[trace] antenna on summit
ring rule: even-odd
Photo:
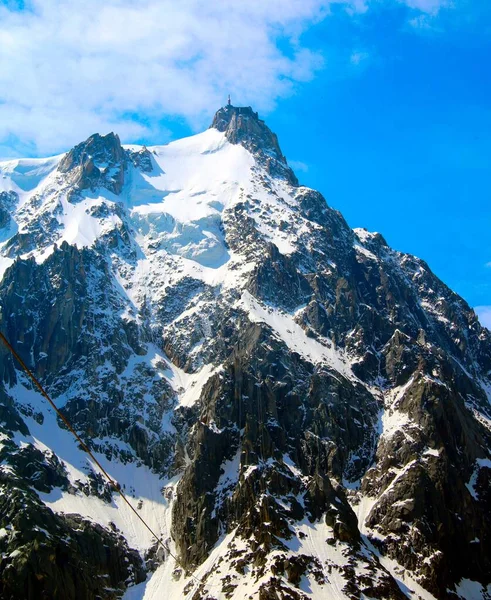
[[[229,93],[228,97],[228,101],[227,105],[230,106],[231,106],[231,98]]]

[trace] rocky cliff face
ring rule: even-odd
[[[66,175],[66,180],[73,192],[87,190],[95,190],[99,187],[103,187],[117,195],[121,194],[124,184],[124,178],[125,166],[127,157],[120,143],[119,137],[113,133],[103,136],[95,134],[86,141],[78,145],[62,158],[58,166],[58,171]]]
[[[156,553],[156,543],[96,471],[5,351],[0,347],[0,487],[0,564],[4,598],[117,598],[128,588],[127,598],[292,598],[487,598],[491,569],[491,406],[491,336],[466,303],[443,284],[422,260],[391,250],[381,235],[352,229],[319,193],[299,185],[281,152],[276,137],[250,108],[220,108],[208,132],[155,148],[124,148],[116,135],[93,136],[61,158],[0,164],[8,189],[0,195],[0,231],[6,231],[1,248],[0,327],[150,525],[165,540],[172,554]],[[154,574],[143,584],[144,571]]]

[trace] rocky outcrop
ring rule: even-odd
[[[123,188],[125,168],[127,159],[126,154],[121,145],[119,137],[112,132],[104,136],[97,134],[92,135],[88,139],[71,150],[60,162],[58,166],[58,171],[67,175],[67,180],[73,191],[94,190],[99,186],[103,187],[119,196]]]
[[[291,185],[298,186],[298,181],[292,170],[287,166],[287,162],[280,149],[277,137],[258,116],[258,113],[253,111],[251,107],[236,107],[228,105],[217,111],[212,122],[211,127],[223,132],[230,143],[235,144],[241,144],[256,155],[268,173],[274,177],[277,176],[285,178]]]
[[[220,308],[221,320],[216,337],[236,341],[233,353],[224,363],[225,373],[213,379],[202,392],[200,422],[190,433],[189,444],[196,451],[180,485],[174,511],[174,536],[185,564],[191,569],[203,561],[220,532],[238,529],[244,539],[255,538],[251,546],[255,563],[264,562],[291,534],[289,523],[305,518],[324,519],[337,543],[349,543],[355,556],[361,528],[381,551],[418,576],[420,582],[439,599],[463,577],[486,582],[488,537],[485,519],[487,468],[474,468],[486,462],[490,445],[489,430],[476,422],[464,397],[484,415],[489,414],[486,396],[476,380],[482,365],[489,369],[489,333],[480,327],[471,309],[432,274],[426,263],[391,250],[379,234],[354,237],[341,216],[327,208],[322,197],[305,191],[302,195],[302,217],[314,225],[311,237],[316,243],[284,256],[275,246],[253,241],[259,235],[247,205],[236,205],[227,233],[231,246],[239,250],[246,238],[248,256],[258,261],[247,281],[248,291],[272,310],[298,314],[297,319],[311,339],[332,339],[354,358],[352,368],[359,384],[327,370],[314,369],[311,363],[280,344],[274,331],[256,325],[251,330],[237,314]],[[358,523],[350,505],[356,508],[360,494],[379,499],[364,521]],[[383,410],[401,420],[393,436],[390,426],[377,425]],[[455,547],[456,537],[478,545],[464,559]],[[304,479],[295,480],[283,461],[289,456]],[[465,486],[474,475],[481,494],[474,498]],[[353,482],[362,492],[346,492],[339,482]],[[378,386],[379,395],[371,393],[366,385]],[[279,594],[281,581],[268,585]],[[449,502],[452,488],[461,490]],[[460,323],[459,336],[455,332],[455,323]],[[301,494],[303,506],[294,500]]]
[[[272,339],[268,330],[257,325],[242,329],[240,340],[222,373],[211,379],[202,393],[200,421],[190,435],[191,462],[179,486],[173,516],[173,531],[184,565],[191,569],[204,560],[221,532],[236,530],[243,539],[251,540],[249,553],[240,559],[254,564],[259,574],[267,571],[269,554],[281,551],[299,535],[291,524],[305,520],[315,522],[321,519],[331,530],[331,544],[343,543],[348,545],[357,563],[360,539],[356,518],[341,487],[325,474],[341,475],[353,454],[360,455],[358,470],[366,468],[370,455],[364,448],[372,446],[371,431],[361,422],[355,426],[349,404],[359,406],[355,414],[363,419],[370,415],[375,422],[378,408],[362,389],[356,390],[349,381],[340,381],[327,371],[319,372]],[[288,580],[298,581],[315,567],[315,561],[306,558],[303,562],[287,561]],[[280,593],[283,584],[279,580],[266,586],[270,593]],[[385,596],[373,592],[373,597],[399,598],[395,587],[388,585],[393,591]],[[279,558],[273,572],[286,574]],[[353,578],[352,585],[358,592],[365,587]],[[337,399],[338,407],[329,406],[327,398]],[[331,441],[319,447],[319,440],[327,438]],[[343,395],[347,403],[342,410]]]
[[[22,598],[28,600],[91,600],[96,597],[102,600],[117,600],[129,584],[135,584],[145,579],[144,565],[138,553],[129,549],[125,540],[117,531],[112,531],[83,519],[77,515],[61,516],[55,514],[17,481],[14,488],[2,477],[0,483],[0,553],[0,595],[7,600],[16,600]]]
[[[2,191],[0,194],[0,230],[6,228],[10,225],[11,221],[10,213],[19,199],[16,193],[12,191],[8,192]]]
[[[451,387],[440,380],[419,372],[411,375],[403,396],[387,410],[399,411],[402,420],[409,419],[407,426],[381,438],[377,451],[377,463],[364,477],[362,490],[370,496],[380,498],[369,513],[366,523],[374,532],[374,543],[380,544],[383,550],[409,569],[421,573],[421,582],[437,597],[445,597],[445,585],[449,578],[459,580],[460,576],[482,580],[491,567],[489,562],[491,533],[483,513],[487,504],[470,494],[468,485],[479,462],[487,456],[486,450],[491,442],[490,432],[485,427],[476,426],[462,399]],[[462,556],[461,545],[467,545],[467,558]],[[455,544],[456,539],[461,540],[458,548]]]
[[[132,318],[122,319],[118,316],[123,308],[120,295],[107,282],[112,278],[105,260],[93,250],[81,250],[64,242],[41,266],[34,259],[26,260],[18,259],[9,270],[0,285],[0,328],[13,342],[15,349],[32,371],[48,385],[54,397],[64,396],[64,411],[88,438],[110,435],[119,436],[129,443],[139,458],[149,465],[157,465],[163,470],[172,464],[173,441],[168,434],[161,435],[162,415],[173,405],[174,395],[169,385],[157,378],[154,368],[144,364],[135,368],[129,377],[121,375],[132,353],[140,355],[144,353],[139,329]],[[5,383],[15,383],[17,378],[12,358],[2,344],[0,355],[3,359],[0,368],[0,375]],[[82,373],[87,386],[84,391],[79,388],[78,379]],[[150,397],[156,398],[154,406],[144,408],[145,402]],[[147,415],[144,419],[133,414],[139,409]],[[104,339],[105,350],[101,351],[100,339]],[[111,364],[111,369],[104,371],[104,364]],[[18,297],[25,299],[19,308]],[[105,448],[104,452],[111,454],[112,450]]]
[[[144,145],[141,150],[135,151],[128,151],[128,155],[133,165],[141,171],[145,173],[150,173],[154,170],[154,166],[151,153]]]

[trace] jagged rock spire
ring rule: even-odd
[[[266,124],[251,107],[236,107],[228,104],[216,111],[211,127],[223,132],[230,143],[242,145],[261,159],[271,174],[284,177],[294,186],[298,186],[298,181],[281,151],[276,134],[272,132]]]
[[[253,111],[251,107],[236,107],[231,105],[227,105],[217,111],[211,126],[225,133],[227,138],[230,142],[235,144],[244,142],[250,145],[252,149],[256,151],[260,149],[265,150],[273,151],[277,159],[285,163],[286,161],[279,147],[277,136],[268,127],[263,120],[259,119],[258,113]]]
[[[97,185],[101,185],[116,194],[120,194],[124,183],[124,170],[126,162],[126,155],[123,149],[118,135],[111,132],[104,136],[93,134],[85,141],[74,147],[60,162],[58,170],[63,173],[72,172],[71,183],[79,190],[95,188]]]

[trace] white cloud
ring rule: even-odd
[[[148,126],[135,115],[144,115],[152,125],[164,114],[199,120],[193,125],[201,127],[212,111],[224,103],[228,92],[240,104],[253,104],[260,111],[270,110],[278,98],[290,94],[297,83],[310,80],[323,63],[322,55],[300,46],[299,37],[307,27],[327,14],[330,2],[319,0],[250,0],[246,2],[226,0],[106,0],[102,3],[98,0],[32,0],[29,11],[10,11],[4,6],[0,8],[0,142],[10,136],[32,141],[40,152],[55,151],[71,145],[92,132],[116,129],[126,140],[147,134]]]
[[[454,5],[452,0],[398,0],[405,4],[409,7],[430,15],[435,15],[443,8],[448,8]]]
[[[296,172],[300,172],[304,173],[308,172],[309,168],[307,164],[301,161],[293,160],[288,160],[288,163],[291,168]]]
[[[439,15],[441,10],[455,7],[454,0],[398,0],[410,8],[413,15],[407,22],[410,27],[416,31],[422,33],[429,33],[442,32],[439,22]],[[455,0],[456,3],[461,0]]]
[[[370,57],[370,55],[368,52],[357,50],[358,51],[353,51],[350,57],[350,63],[356,66],[366,62]]]
[[[474,310],[478,316],[481,324],[491,330],[491,306],[477,306]]]
[[[428,31],[433,30],[434,27],[432,23],[433,19],[430,15],[425,14],[421,14],[411,19],[409,19],[408,24],[412,27],[419,30],[424,31]]]
[[[83,0],[26,0],[26,10],[13,10],[16,1],[0,4],[0,145],[13,147],[13,152],[29,146],[31,153],[56,152],[67,148],[95,131],[116,130],[126,142],[143,136],[150,142],[165,141],[167,133],[160,123],[163,116],[183,118],[196,130],[208,123],[213,111],[224,103],[229,92],[236,104],[250,104],[264,114],[273,109],[278,99],[292,94],[299,84],[311,80],[325,62],[320,52],[301,46],[302,34],[310,27],[330,14],[330,7],[335,4],[354,14],[362,14],[374,3],[382,1],[388,6],[403,0],[182,0]],[[433,14],[446,0],[404,0],[410,7]],[[350,58],[358,65],[366,56],[358,51]]]
[[[490,268],[491,268],[491,261],[486,263],[485,262],[485,267]]]

